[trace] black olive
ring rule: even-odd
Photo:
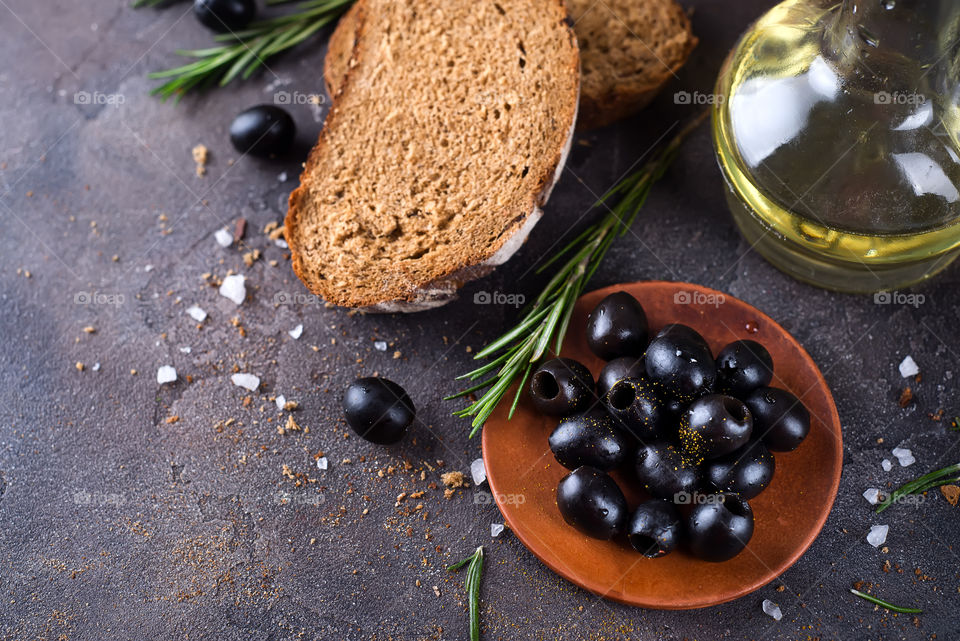
[[[415,408],[410,398],[402,387],[390,380],[378,377],[356,379],[347,389],[344,395],[342,405],[347,422],[358,435],[371,442],[384,445],[395,443],[402,439],[415,416]]]
[[[537,410],[545,414],[557,416],[569,415],[586,408],[595,397],[593,393],[594,382],[590,371],[582,364],[575,360],[567,358],[558,358],[546,362],[537,369],[531,379],[530,392],[533,403]]]
[[[652,382],[660,384],[673,396],[689,400],[708,392],[713,389],[716,377],[716,366],[708,345],[696,331],[684,325],[672,324],[662,329],[648,347],[645,356],[645,364],[648,377]]]
[[[739,340],[729,344],[722,349],[716,358],[717,374],[717,388],[726,393],[742,399],[752,391],[757,388],[769,385],[773,376],[773,363],[770,354],[762,344],[751,340]]]
[[[701,486],[702,477],[700,469],[683,455],[675,446],[663,441],[658,441],[641,445],[636,453],[635,471],[641,486],[654,498],[673,500],[678,503],[690,503]]]
[[[626,378],[615,383],[604,398],[607,409],[623,428],[641,441],[654,440],[666,429],[667,416],[653,386],[649,381],[639,378]]]
[[[730,493],[702,495],[687,517],[686,532],[690,550],[696,557],[709,561],[719,562],[731,559],[743,550],[751,538],[754,530],[754,518],[752,510],[747,502],[738,495]]]
[[[765,387],[753,391],[745,400],[754,418],[754,429],[755,437],[763,439],[765,445],[772,451],[791,451],[797,448],[810,431],[810,413],[797,397],[788,391],[777,388]]]
[[[600,396],[604,396],[617,381],[626,378],[640,378],[645,376],[645,366],[642,357],[625,356],[611,360],[601,371],[597,379],[597,390]]]
[[[588,536],[599,539],[609,540],[622,531],[627,517],[628,507],[624,495],[613,479],[605,473],[594,468],[583,466],[566,475],[559,483],[557,490],[557,504],[560,512],[566,522]]]
[[[682,419],[679,431],[679,438],[685,452],[698,460],[716,458],[732,452],[746,444],[752,434],[753,420],[750,411],[745,403],[730,396],[713,394],[698,399],[689,405]]]
[[[771,483],[775,470],[775,458],[761,440],[753,440],[731,454],[708,462],[705,467],[706,480],[718,491],[727,491],[737,493],[744,499],[749,500],[760,494]]]
[[[651,500],[640,504],[634,512],[627,527],[627,536],[630,543],[633,548],[648,558],[654,558],[663,556],[671,552],[680,542],[682,534],[682,520],[675,506],[671,503],[661,500]]]
[[[620,466],[625,460],[629,451],[629,443],[626,435],[614,425],[613,419],[600,408],[587,413],[563,418],[549,437],[549,446],[559,463],[569,469],[575,469],[584,465],[607,471]]]
[[[289,149],[296,135],[296,127],[292,118],[284,109],[271,105],[260,105],[247,109],[236,116],[230,127],[230,138],[233,145],[239,152],[260,156],[281,155]]]
[[[586,332],[587,343],[592,352],[604,360],[610,360],[623,356],[641,356],[647,343],[648,325],[646,315],[640,303],[631,295],[623,291],[610,294],[601,301],[588,316]]]
[[[256,4],[254,0],[194,0],[194,13],[198,20],[206,27],[216,32],[221,33],[241,30],[251,22],[256,13]]]

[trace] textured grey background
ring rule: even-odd
[[[130,10],[124,0],[0,0],[0,335],[0,637],[5,639],[296,638],[377,639],[464,638],[462,576],[449,577],[442,568],[483,543],[489,557],[482,593],[486,639],[882,639],[958,638],[958,512],[935,492],[918,508],[902,506],[875,518],[860,494],[867,486],[885,487],[960,458],[959,435],[927,414],[960,414],[953,380],[960,343],[956,330],[958,267],[917,290],[926,300],[917,308],[819,291],[781,275],[745,246],[730,222],[706,129],[699,130],[653,195],[633,234],[618,242],[594,281],[595,286],[646,278],[688,280],[727,291],[757,306],[784,324],[815,357],[833,388],[845,432],[845,468],[838,500],[823,532],[808,553],[777,582],[736,602],[695,612],[649,612],[600,601],[545,570],[509,533],[491,541],[488,524],[499,520],[495,506],[474,505],[471,488],[444,501],[436,460],[464,472],[480,450],[440,397],[457,389],[451,379],[472,363],[465,347],[478,347],[512,320],[513,308],[473,305],[473,295],[480,290],[532,295],[543,282],[528,271],[565,230],[584,224],[591,202],[688,110],[673,106],[674,90],[709,91],[722,58],[741,30],[770,2],[691,1],[700,45],[686,69],[654,106],[630,122],[580,138],[542,224],[510,266],[465,289],[462,300],[441,310],[409,317],[363,317],[308,304],[274,305],[277,294],[305,295],[282,254],[260,231],[281,218],[303,154],[284,163],[238,159],[225,136],[230,117],[243,107],[272,100],[273,88],[310,93],[321,88],[322,39],[272,64],[255,80],[173,106],[151,98],[146,72],[177,63],[174,48],[202,46],[209,38],[182,4],[161,12]],[[377,371],[406,385],[423,419],[403,445],[385,450],[346,436],[337,408],[337,394],[352,377]],[[246,243],[265,257],[248,269],[236,248],[219,249],[212,232],[242,216],[250,222]],[[887,615],[846,592],[861,579],[890,601],[924,607],[920,618]],[[248,276],[249,301],[236,309],[201,277],[206,271],[220,278],[232,269]],[[270,395],[278,393],[302,403],[297,419],[310,433],[277,435]],[[911,353],[923,368],[914,406],[900,409],[897,363]],[[883,474],[879,461],[898,443],[914,449],[918,464]],[[295,105],[304,150],[320,129],[323,112]],[[228,382],[235,368],[262,376],[263,389],[244,407],[245,392]],[[888,552],[877,551],[863,540],[871,523],[889,523]],[[196,178],[189,150],[198,142],[212,149],[208,176]],[[74,104],[77,91],[122,95],[120,106]],[[176,365],[182,380],[159,389],[154,374],[166,362]],[[779,602],[785,617],[776,623],[760,611],[764,597]],[[200,331],[184,312],[194,302],[211,314]],[[332,463],[323,473],[312,462],[321,449]],[[422,490],[425,495],[395,505],[397,494]],[[91,305],[75,302],[81,291],[101,294]],[[293,341],[286,332],[302,322],[303,337]],[[373,348],[375,338],[392,343],[385,353]]]

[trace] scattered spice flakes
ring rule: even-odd
[[[196,174],[198,177],[202,177],[206,175],[206,167],[209,157],[209,150],[204,144],[198,144],[192,148],[192,153],[193,159],[196,164]]]
[[[954,485],[945,485],[940,487],[941,492],[951,506],[957,506],[960,501],[960,486]]]
[[[898,403],[901,408],[906,408],[914,399],[913,393],[911,388],[912,387],[908,386],[903,389],[899,398]]]

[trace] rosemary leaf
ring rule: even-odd
[[[497,373],[486,381],[447,398],[459,398],[486,388],[480,399],[453,413],[460,418],[472,417],[470,437],[474,436],[497,407],[513,383],[519,383],[508,414],[512,418],[525,384],[537,361],[546,356],[551,346],[557,354],[561,350],[575,304],[616,238],[624,234],[638,215],[655,183],[665,172],[677,154],[683,141],[704,119],[706,112],[687,125],[642,167],[619,182],[599,199],[595,207],[605,206],[608,210],[538,268],[537,274],[553,267],[554,273],[531,304],[524,311],[521,321],[474,355],[476,359],[493,359],[487,364],[457,378],[474,380],[487,374],[499,366]]]
[[[912,494],[920,494],[934,488],[953,482],[960,482],[960,463],[959,463],[929,473],[903,485],[888,496],[876,509],[876,513],[881,513],[904,496]]]
[[[896,606],[873,596],[855,589],[851,588],[849,592],[863,599],[887,609],[894,612],[908,614],[918,614],[922,613],[922,609]]]
[[[483,547],[479,546],[472,555],[448,567],[447,571],[456,571],[469,564],[465,584],[468,595],[469,629],[469,635],[470,641],[479,641],[480,637],[479,622],[480,589],[483,563]]]

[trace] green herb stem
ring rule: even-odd
[[[470,437],[474,436],[497,407],[514,382],[520,380],[507,417],[512,418],[524,386],[535,364],[552,349],[559,354],[569,326],[575,303],[598,268],[615,239],[625,234],[638,215],[655,183],[665,172],[676,156],[683,141],[704,120],[706,112],[687,125],[649,161],[639,170],[625,177],[599,199],[595,207],[606,206],[609,210],[536,270],[540,273],[560,265],[517,324],[477,353],[474,358],[493,360],[459,377],[472,381],[485,377],[498,367],[498,372],[486,380],[447,398],[455,399],[486,389],[480,398],[453,414],[464,419],[472,416]]]
[[[299,44],[338,18],[355,0],[308,0],[298,4],[294,12],[262,20],[241,31],[218,35],[213,39],[224,44],[204,49],[178,50],[178,55],[197,59],[184,65],[148,74],[151,79],[167,79],[151,92],[165,100],[175,96],[177,101],[190,90],[226,85],[237,78],[247,79],[270,58]],[[158,0],[138,0],[136,6],[156,6]]]
[[[475,550],[474,554],[448,567],[447,571],[456,571],[468,564],[467,574],[465,585],[468,595],[469,629],[469,635],[470,641],[479,641],[480,637],[479,619],[480,615],[480,590],[483,561],[483,547],[481,546]]]
[[[912,608],[897,606],[889,603],[881,599],[855,589],[850,588],[850,592],[855,595],[865,600],[880,606],[894,612],[906,614],[921,614],[922,610],[918,608]]]
[[[890,494],[876,509],[876,513],[881,513],[904,496],[912,494],[920,494],[931,489],[953,482],[960,482],[960,463],[959,463],[929,473],[903,485]]]

